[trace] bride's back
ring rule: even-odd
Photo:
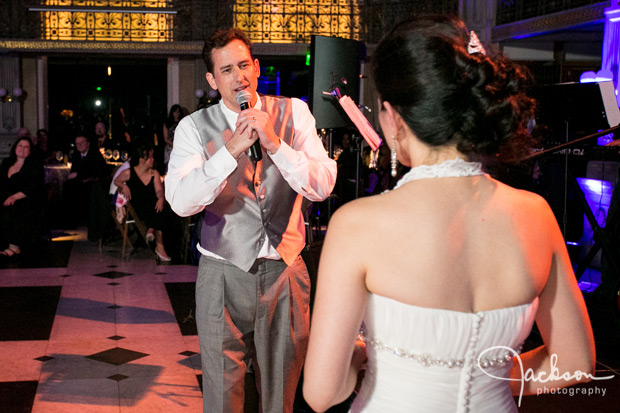
[[[367,229],[350,238],[357,247],[364,263],[367,287],[370,292],[389,297],[405,303],[426,307],[468,312],[508,307],[530,302],[544,287],[551,263],[552,247],[548,229],[553,216],[543,199],[528,192],[515,190],[484,175],[471,177],[428,179],[411,182],[392,192],[359,202],[359,207],[351,205],[358,212],[359,225]]]

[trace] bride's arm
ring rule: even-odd
[[[365,359],[365,352],[363,346],[355,345],[367,302],[367,294],[361,235],[358,234],[359,222],[363,222],[356,218],[355,210],[346,204],[332,217],[322,251],[318,275],[317,291],[313,309],[309,346],[304,369],[303,393],[306,400],[314,411],[322,412],[330,407],[347,399],[353,391],[356,384],[359,370]]]
[[[511,372],[511,378],[519,380],[510,382],[514,394],[519,395],[521,391],[521,380],[524,376],[524,395],[535,394],[542,389],[548,389],[564,387],[580,382],[591,381],[587,376],[580,378],[581,373],[594,375],[595,357],[594,340],[587,310],[575,277],[565,243],[552,213],[546,204],[543,208],[550,234],[550,242],[553,247],[553,255],[548,279],[539,299],[539,308],[535,319],[545,345],[521,355],[522,369],[517,360]]]

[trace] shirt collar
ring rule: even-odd
[[[239,114],[235,112],[230,109],[224,104],[223,99],[220,99],[219,104],[221,109],[230,128],[234,133],[235,129],[235,125]],[[256,106],[255,104],[254,108],[260,110],[262,107],[262,102],[260,96],[258,96]]]

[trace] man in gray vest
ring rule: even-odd
[[[202,361],[204,412],[243,412],[245,372],[252,361],[263,412],[291,412],[306,351],[309,326],[309,276],[300,254],[305,244],[305,233],[301,207],[303,198],[313,201],[325,200],[332,190],[336,179],[336,163],[328,157],[316,132],[315,121],[305,103],[297,99],[258,95],[256,91],[260,70],[259,61],[252,56],[251,45],[244,33],[235,29],[215,31],[205,42],[203,56],[207,69],[206,80],[222,96],[219,103],[185,117],[177,126],[165,184],[166,198],[175,212],[184,217],[205,210],[199,247],[201,254],[196,285],[196,314]],[[250,92],[251,107],[242,111],[236,99],[240,91]],[[261,144],[262,160],[250,157],[248,151],[256,140]]]

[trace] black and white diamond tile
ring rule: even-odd
[[[149,356],[147,354],[130,350],[118,347],[115,347],[92,355],[86,356],[86,358],[110,364],[117,365],[125,364],[143,357]]]

